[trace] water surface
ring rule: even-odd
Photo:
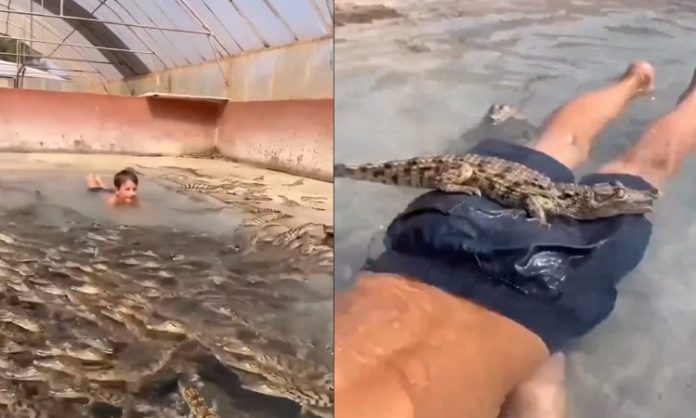
[[[217,403],[221,416],[263,418],[300,416],[300,401],[292,396],[295,391],[326,394],[327,389],[314,381],[330,374],[332,362],[332,301],[331,270],[314,256],[265,245],[249,246],[237,233],[241,221],[256,216],[203,193],[177,193],[176,184],[148,169],[140,177],[141,208],[109,208],[100,194],[88,192],[83,179],[88,167],[58,168],[36,163],[20,170],[0,171],[0,292],[3,326],[0,330],[0,394],[43,393],[58,384],[78,389],[86,382],[135,396],[139,407],[155,407],[156,413],[143,416],[173,417],[179,396],[175,385],[192,371],[201,376],[202,392],[210,404]],[[62,358],[50,350],[68,345],[73,349],[89,349],[84,334],[106,339],[114,349],[98,361],[79,359],[76,372],[40,362]],[[50,397],[33,404],[36,408],[63,412],[72,417],[83,407],[80,399]],[[32,326],[7,322],[13,317],[28,318],[41,326],[38,334]],[[115,373],[106,378],[80,375],[97,369]],[[40,373],[41,380],[15,379],[17,373]],[[177,332],[151,329],[165,322],[176,324]],[[159,364],[173,346],[177,348],[172,360]]]

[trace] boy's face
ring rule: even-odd
[[[118,201],[125,203],[132,203],[137,197],[137,186],[131,180],[126,180],[116,192],[116,197]]]

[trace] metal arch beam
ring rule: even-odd
[[[93,20],[85,20],[65,19],[64,21],[91,43],[96,46],[107,46],[126,50],[130,49],[105,23],[97,21],[97,18],[81,6],[74,0],[31,0],[36,4],[41,5],[57,17],[68,16]],[[149,69],[137,54],[130,52],[101,50],[102,54],[111,65],[125,78],[150,73]],[[7,13],[13,13],[9,9]]]
[[[328,34],[331,34],[333,31],[333,25],[331,13],[327,12],[329,15],[329,20],[327,20],[322,9],[323,7],[321,3],[317,5],[317,0],[309,0],[308,2],[310,5],[311,9],[315,12],[320,23],[321,28]]]
[[[74,58],[64,57],[51,57],[50,60],[64,61],[73,62],[80,62],[102,64],[110,64],[110,62],[106,61],[93,60],[89,59]],[[4,52],[1,54],[12,56],[20,56],[25,58],[40,59],[46,58],[42,55],[28,55],[16,53],[8,52]]]
[[[326,0],[327,9],[330,17],[333,19],[334,18],[335,10],[335,6],[333,1],[331,0]]]
[[[266,0],[261,0],[269,9],[273,15],[277,18],[293,37],[295,42],[299,40],[298,35],[294,31],[291,25],[287,22],[270,1]]]
[[[244,14],[240,8],[236,5],[235,0],[229,0],[231,5],[236,11],[243,21],[244,21],[248,24],[251,30],[264,47],[265,48],[269,48],[270,44],[262,35],[258,30],[252,21]]]
[[[46,22],[38,22],[42,27],[42,28],[47,30],[51,35],[56,37],[56,40],[60,38],[53,27],[44,23]],[[8,12],[8,18],[7,22],[8,26],[7,29],[9,35],[9,27],[11,26],[19,31],[23,31],[23,27],[16,24],[9,19],[10,14]],[[100,75],[100,77],[105,78],[101,71],[95,66],[90,64],[89,66],[94,69],[96,73]],[[66,56],[64,52],[60,51],[60,59],[65,61]],[[68,47],[80,55],[80,50],[73,46]],[[71,61],[67,61],[71,65],[75,66]],[[0,10],[0,13],[5,12],[4,10]],[[45,57],[45,54],[42,55]]]
[[[61,33],[61,42],[65,42],[66,41],[74,34],[76,30],[74,28],[66,35],[62,35]],[[106,1],[107,0],[99,0],[99,2],[97,6],[91,12],[92,16],[101,6],[103,6]],[[54,55],[60,48],[60,46],[57,46],[52,49],[52,51],[46,56],[50,57]],[[62,12],[63,6],[61,6],[61,15],[65,14]],[[42,0],[42,7],[43,5],[44,4]],[[43,23],[43,18],[41,20]],[[64,5],[63,1],[62,4]]]
[[[63,42],[51,41],[41,39],[31,38],[16,37],[7,35],[0,34],[0,39],[12,39],[27,42],[43,43],[44,44],[65,46],[69,47],[78,48],[85,48],[90,49],[107,50],[121,52],[130,52],[136,54],[145,54],[150,55],[154,53],[150,51],[146,51],[132,50],[128,49],[126,50],[118,48],[102,46],[98,46],[89,44],[75,44],[67,42]],[[45,57],[47,59],[52,59],[50,54]]]
[[[95,64],[105,64],[114,70],[118,72],[118,68],[108,61],[100,61],[84,59],[77,59],[72,57],[73,53],[69,58],[61,49],[57,52],[59,57],[54,56],[49,59],[56,61],[65,61],[70,67],[75,67],[77,63],[84,63],[89,67],[93,68],[100,78],[106,79],[103,73]],[[10,15],[15,15],[23,17],[29,22],[32,18],[32,14],[28,12],[19,11],[9,8],[12,4],[10,2],[1,5],[5,7],[0,9],[0,13],[7,13],[8,19]],[[56,30],[54,26],[42,20],[36,22],[59,40],[61,37]],[[81,51],[76,47],[68,45],[62,45],[67,49],[73,51],[79,56],[83,55],[83,51]],[[10,22],[12,26],[17,28],[21,31],[22,27]],[[59,19],[61,18],[52,14],[44,16]],[[46,58],[45,52],[43,55],[34,57],[35,58]],[[104,53],[99,55],[103,57]],[[66,67],[60,66],[64,69]]]

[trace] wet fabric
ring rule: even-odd
[[[642,258],[651,236],[652,223],[640,214],[582,222],[552,217],[552,228],[545,228],[527,217],[524,211],[506,208],[484,198],[433,191],[416,198],[389,226],[385,239],[385,252],[369,265],[370,271],[394,273],[417,278],[451,293],[471,300],[512,319],[539,335],[552,351],[557,351],[574,338],[584,335],[608,316],[614,308],[617,295],[616,284],[628,273],[635,268]],[[471,152],[512,160],[544,173],[556,182],[575,182],[572,171],[549,156],[528,148],[497,140],[486,140],[472,148]],[[618,180],[628,187],[639,189],[653,189],[651,185],[639,177],[623,174],[593,174],[580,179],[579,184],[589,184]]]

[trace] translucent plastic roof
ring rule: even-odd
[[[219,59],[265,48],[285,46],[293,43],[331,36],[333,29],[333,0],[0,0],[0,32],[23,41],[51,61],[52,66],[66,70],[65,76],[84,77],[93,82],[120,79]]]
[[[61,77],[42,70],[30,67],[26,67],[24,71],[24,77],[44,79],[51,80],[59,80],[63,81],[65,80]],[[0,78],[16,78],[18,71],[18,64],[14,62],[4,61],[6,60],[0,60]]]

